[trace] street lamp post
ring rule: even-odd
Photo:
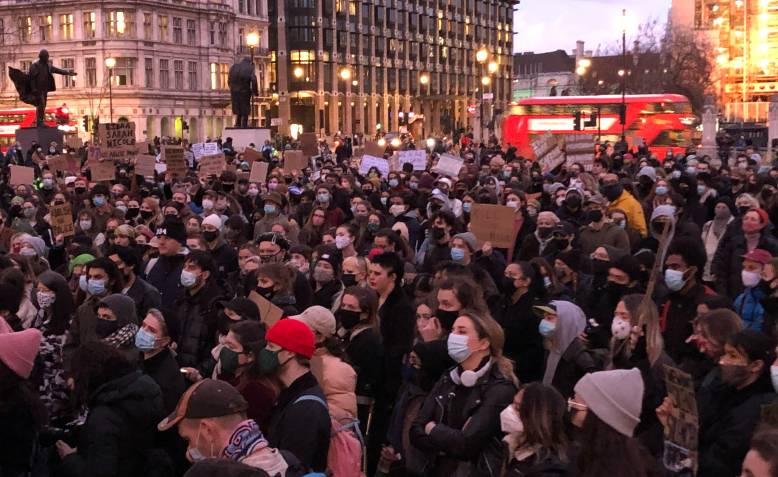
[[[252,69],[252,74],[256,68],[255,64],[254,51],[255,47],[259,44],[259,34],[255,32],[250,32],[246,37],[246,43],[250,49]],[[251,120],[251,126],[256,127],[255,117],[254,98],[254,92],[252,91],[250,96]]]
[[[623,69],[621,85],[622,93],[622,101],[620,113],[620,120],[622,128],[622,138],[625,134],[626,118],[626,87],[627,67],[626,44],[626,30],[627,26],[626,9],[622,9],[622,51]]]
[[[481,82],[482,88],[480,88],[481,95],[479,103],[479,137],[483,143],[484,123],[483,125],[484,115],[484,94],[485,88],[490,82],[489,78],[485,74],[484,66],[489,57],[489,51],[485,48],[481,48],[476,53],[476,60],[481,66]]]
[[[110,122],[113,123],[113,118],[112,95],[112,76],[113,69],[116,65],[116,61],[114,57],[109,57],[105,59],[105,64],[108,69],[109,75],[109,112]]]
[[[348,114],[351,110],[350,101],[350,91],[349,87],[352,77],[352,70],[348,67],[342,67],[339,72],[339,77],[344,83],[344,99],[342,103],[343,105],[343,130],[347,130],[346,126],[348,126],[348,132],[350,135],[352,128],[350,127],[351,119]]]

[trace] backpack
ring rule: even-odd
[[[330,444],[327,459],[327,470],[334,477],[364,477],[362,470],[362,458],[365,445],[359,426],[359,420],[354,418],[344,425],[331,418],[331,426]],[[293,402],[296,403],[304,401],[314,401],[320,403],[329,412],[326,402],[320,397],[313,395],[302,395]]]

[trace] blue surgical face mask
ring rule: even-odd
[[[181,284],[186,288],[191,288],[196,284],[197,280],[197,275],[193,273],[186,270],[182,270],[180,280]]]
[[[468,345],[469,338],[468,336],[451,333],[448,337],[447,342],[447,348],[449,356],[457,363],[463,363],[472,353]]]
[[[457,248],[451,248],[451,253],[450,253],[452,260],[456,261],[460,261],[464,259],[465,257],[465,253],[463,249]]]
[[[103,197],[97,197],[97,196],[93,198],[93,202],[95,206],[99,207],[105,205],[105,198]]]
[[[141,327],[136,334],[135,339],[135,345],[137,349],[143,352],[148,352],[153,351],[156,347],[156,337]]]
[[[556,324],[549,321],[545,319],[542,319],[538,327],[538,330],[541,335],[546,338],[550,338],[554,335]]]
[[[470,213],[470,212],[472,208],[472,203],[470,202],[464,202],[462,205],[464,213],[465,212]]]
[[[388,182],[389,186],[395,188],[393,187],[397,187],[399,185],[399,181],[396,179],[390,179]]]
[[[127,213],[128,209],[126,205],[117,205],[116,208],[117,209],[121,211],[125,214]]]
[[[668,191],[668,188],[665,186],[657,186],[655,190],[656,195],[667,195]]]
[[[275,205],[270,204],[266,204],[265,206],[264,204],[264,213],[267,214],[271,215],[276,213],[276,209]]]
[[[89,279],[87,285],[87,292],[91,295],[103,295],[106,291],[105,280],[93,279]]]
[[[88,287],[88,283],[87,276],[82,274],[79,278],[79,287],[82,291],[86,292]]]
[[[778,365],[774,365],[770,367],[771,374],[771,378],[773,387],[776,393],[778,393]]]
[[[671,177],[674,179],[677,179],[681,177],[681,171],[675,170],[671,173]]]
[[[678,291],[682,289],[684,285],[685,281],[683,277],[684,273],[680,271],[670,269],[666,269],[664,274],[665,282],[668,288],[672,291]]]
[[[317,198],[320,203],[328,203],[330,199],[330,197],[328,193],[320,193],[322,194],[318,194]]]
[[[769,166],[760,166],[758,170],[758,174],[764,174],[768,173],[771,169],[771,167]]]
[[[418,188],[418,182],[409,182],[409,185],[410,189],[415,190],[419,189]]]
[[[698,195],[702,195],[706,193],[707,187],[704,185],[698,185],[697,187],[697,191]]]

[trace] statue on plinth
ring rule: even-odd
[[[251,98],[258,95],[258,88],[254,65],[249,57],[245,57],[239,62],[233,64],[229,71],[228,82],[231,95],[231,99],[233,114],[236,116],[234,128],[247,128],[249,116],[251,112]]]
[[[9,67],[9,76],[14,83],[19,95],[21,101],[36,107],[36,127],[45,127],[44,120],[48,93],[56,90],[53,73],[70,76],[76,76],[75,72],[71,70],[61,69],[49,64],[49,53],[45,48],[39,51],[39,60],[32,64],[28,73]]]

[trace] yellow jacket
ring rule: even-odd
[[[647,227],[644,214],[643,209],[639,202],[629,193],[627,191],[623,191],[620,197],[610,203],[608,210],[619,209],[625,212],[627,219],[628,225],[638,230],[643,238],[647,237]]]

